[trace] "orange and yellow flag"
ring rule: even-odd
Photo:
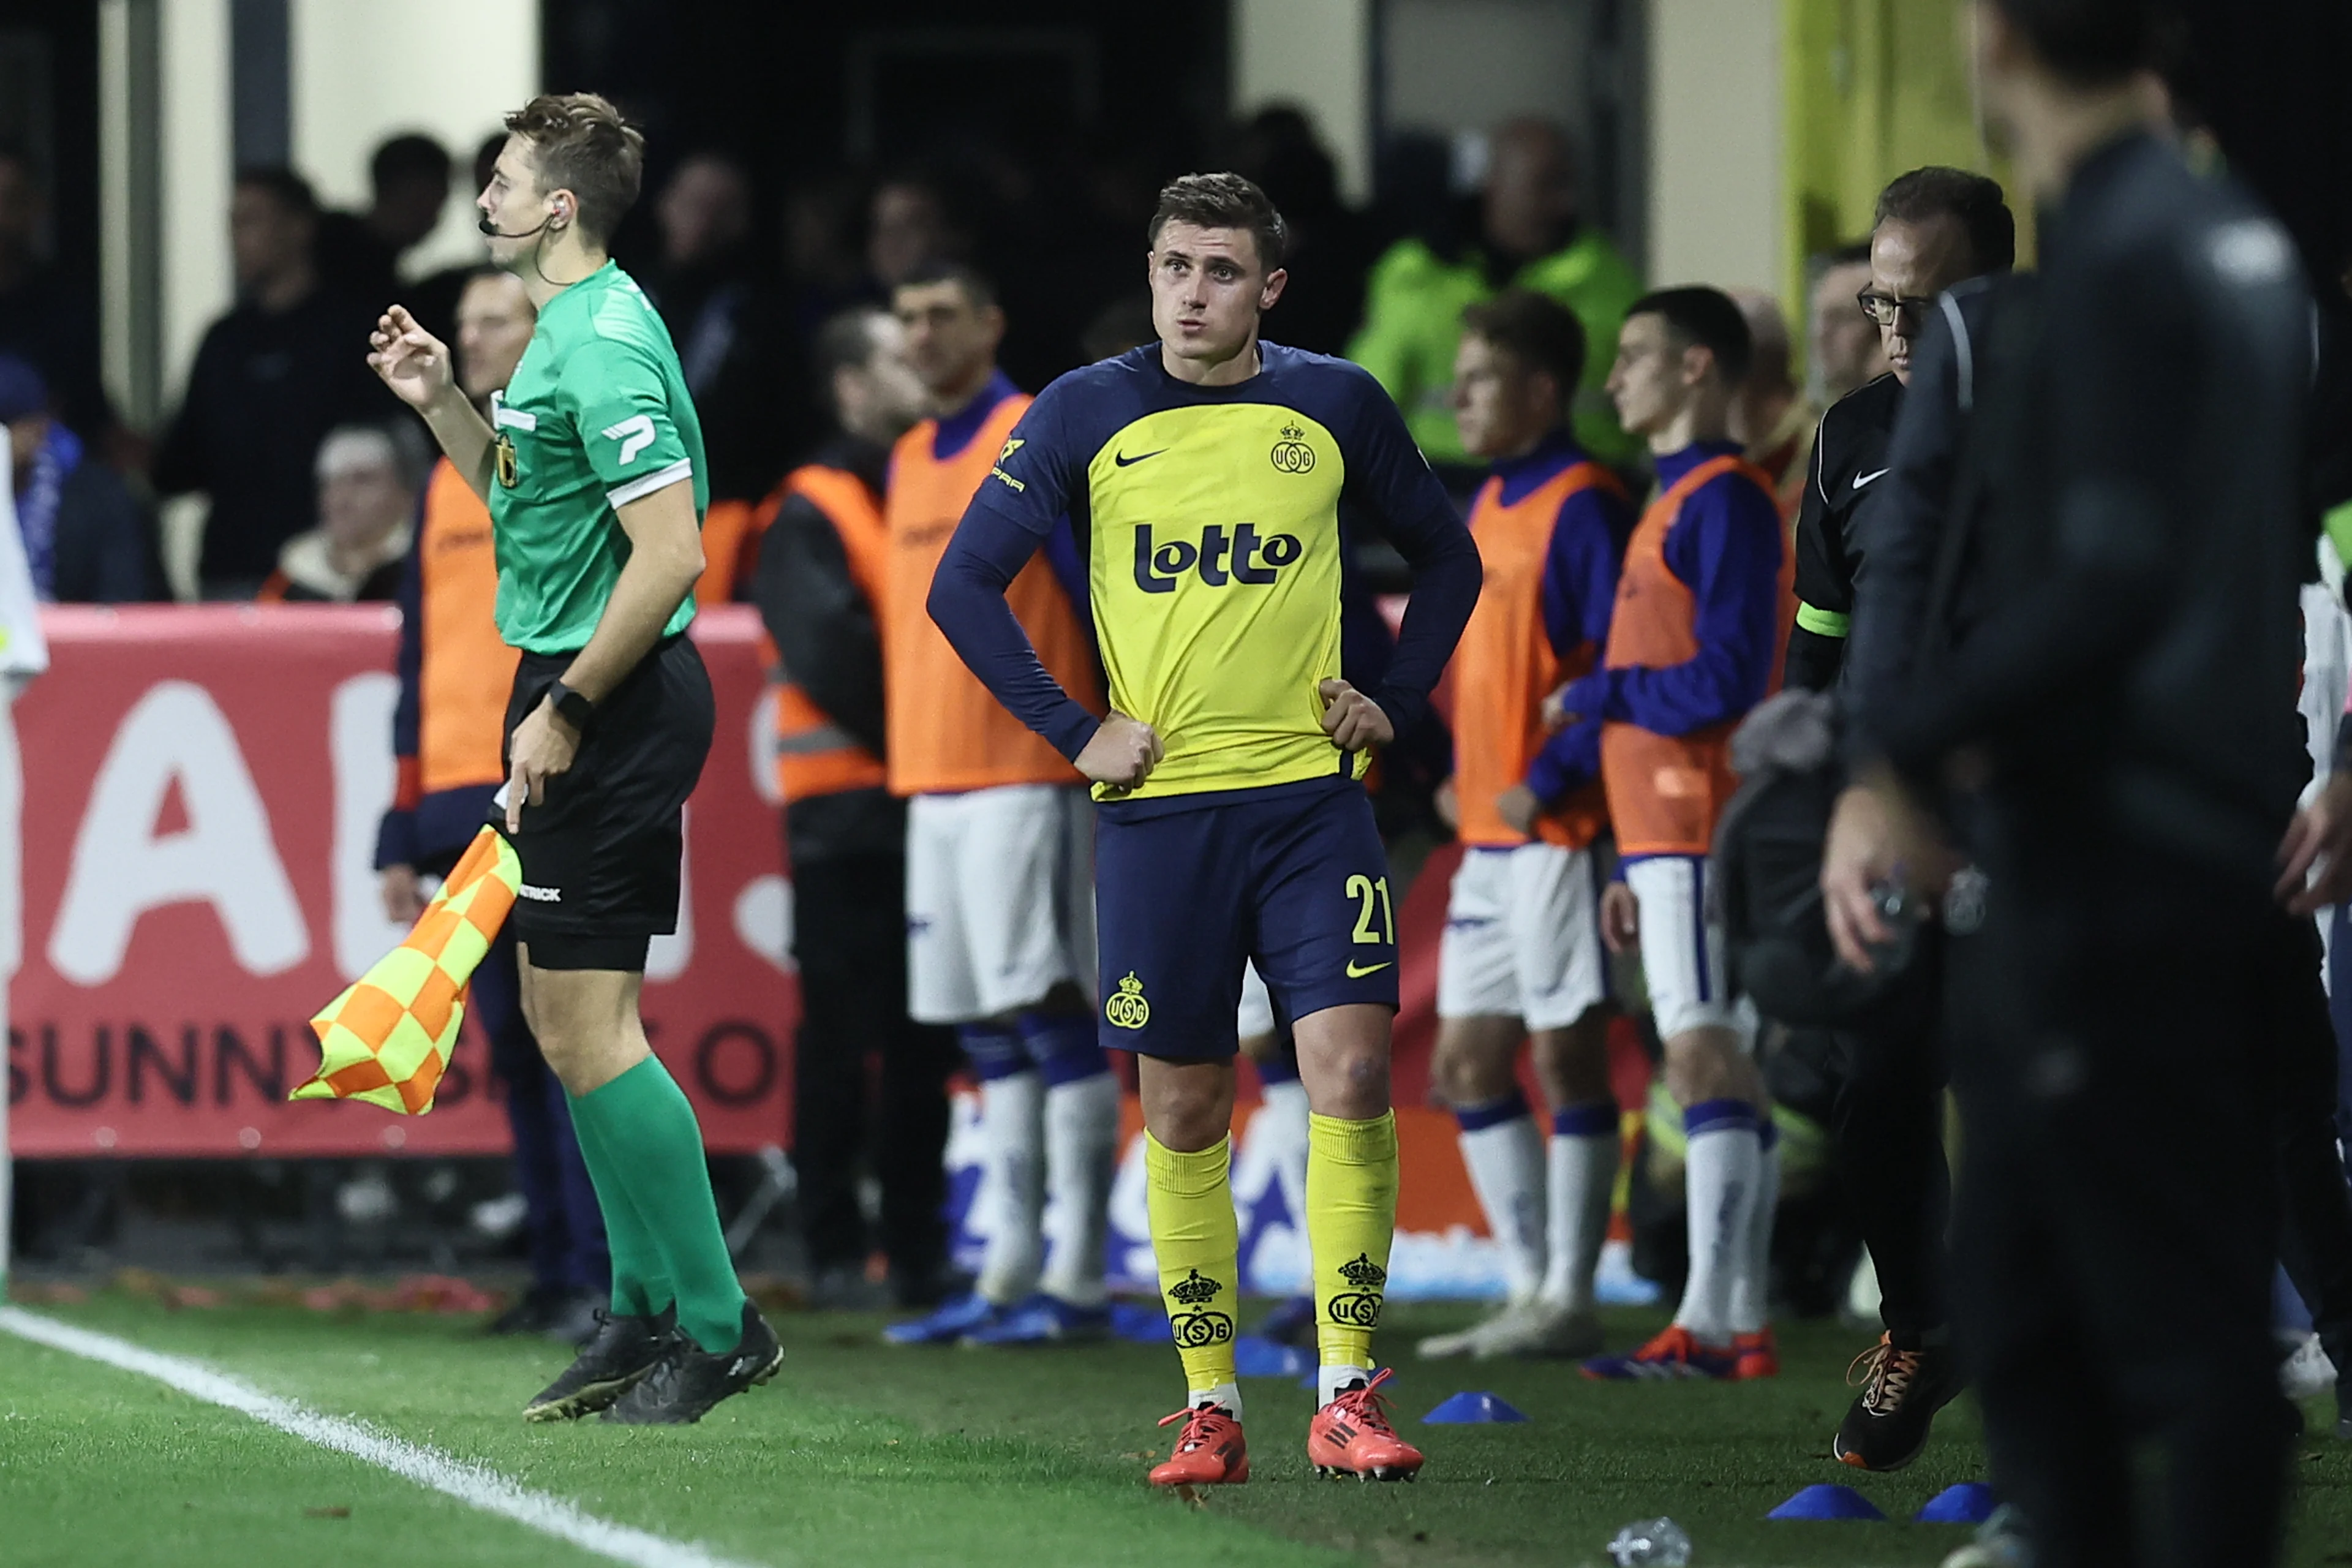
[[[429,1110],[464,1019],[464,989],[512,908],[520,882],[520,858],[496,828],[484,826],[404,941],[310,1021],[323,1051],[318,1074],[292,1089],[289,1099],[354,1099],[367,1100],[396,1112],[418,1115]]]

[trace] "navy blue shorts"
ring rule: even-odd
[[[1221,794],[1212,804],[1172,809],[1176,803],[1139,802],[1098,812],[1096,864],[1103,1045],[1153,1057],[1225,1060],[1238,1050],[1236,1022],[1244,960],[1255,961],[1283,1025],[1330,1006],[1361,1003],[1398,1006],[1394,911],[1385,854],[1362,786],[1349,779]]]

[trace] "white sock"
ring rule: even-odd
[[[1729,1294],[1728,1324],[1736,1335],[1759,1332],[1769,1321],[1771,1243],[1779,1194],[1780,1156],[1776,1134],[1766,1110],[1759,1135],[1759,1164],[1742,1264]]]
[[[982,1086],[982,1130],[987,1162],[984,1178],[993,1184],[997,1197],[976,1289],[985,1300],[1009,1306],[1034,1289],[1043,1256],[1043,1111],[1045,1096],[1041,1075],[1033,1069],[986,1079]]]
[[[1369,1384],[1373,1374],[1370,1369],[1346,1365],[1327,1365],[1319,1367],[1318,1375],[1318,1408],[1331,1404],[1350,1384],[1360,1383]]]
[[[1108,1298],[1105,1276],[1108,1199],[1116,1171],[1119,1119],[1119,1086],[1114,1075],[1104,1072],[1047,1089],[1044,1104],[1046,1214],[1051,1229],[1041,1289],[1060,1300],[1076,1306],[1097,1307]]]
[[[1579,1313],[1594,1307],[1594,1276],[1607,1234],[1614,1181],[1622,1156],[1614,1102],[1601,1101],[1561,1109],[1554,1113],[1554,1131],[1547,1145],[1549,1230],[1548,1265],[1540,1294],[1546,1301]]]
[[[1264,1085],[1262,1110],[1251,1124],[1252,1139],[1272,1137],[1276,1174],[1294,1231],[1304,1240],[1307,1224],[1306,1177],[1308,1147],[1309,1105],[1305,1085],[1295,1079]]]
[[[1687,1139],[1685,1185],[1690,1262],[1685,1289],[1675,1321],[1706,1346],[1726,1347],[1730,1343],[1729,1309],[1732,1283],[1743,1266],[1748,1246],[1748,1226],[1759,1176],[1759,1143],[1754,1130],[1754,1109],[1743,1100],[1719,1100],[1695,1104],[1685,1110]]]
[[[1545,1275],[1545,1182],[1543,1147],[1524,1097],[1515,1089],[1501,1100],[1457,1110],[1460,1151],[1501,1256],[1510,1301],[1517,1303],[1534,1297]]]
[[[1204,1403],[1220,1406],[1237,1422],[1243,1419],[1243,1407],[1241,1393],[1236,1383],[1228,1382],[1202,1390],[1190,1390],[1185,1407],[1194,1410]]]

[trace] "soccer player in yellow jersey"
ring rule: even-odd
[[[1407,1479],[1423,1462],[1382,1415],[1370,1342],[1383,1300],[1398,1182],[1389,1055],[1397,987],[1392,895],[1361,777],[1370,753],[1422,711],[1478,595],[1477,551],[1384,392],[1354,364],[1259,342],[1259,318],[1283,292],[1284,222],[1261,190],[1238,175],[1188,175],[1164,189],[1150,228],[1149,276],[1158,342],[1061,377],[1023,416],[967,510],[935,577],[929,608],[958,652],[995,695],[1091,779],[1097,805],[1097,883],[1103,1044],[1138,1054],[1153,1248],[1189,1390],[1174,1455],[1150,1475],[1159,1485],[1239,1483],[1249,1476],[1233,1350],[1237,1238],[1228,1173],[1237,1006],[1244,962],[1254,962],[1293,1037],[1311,1112],[1307,1199],[1321,1371],[1307,1456],[1324,1473]],[[1113,712],[1097,721],[1049,678],[1004,602],[1004,589],[1066,514],[1080,541]],[[1369,694],[1340,678],[1341,506],[1385,530],[1415,569],[1415,593],[1385,679]]]

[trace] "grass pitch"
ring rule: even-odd
[[[1619,1525],[1664,1512],[1685,1524],[1701,1564],[1936,1564],[1967,1532],[1918,1523],[1769,1523],[1766,1510],[1812,1481],[1853,1483],[1897,1522],[1944,1486],[1984,1473],[1973,1410],[1954,1405],[1920,1463],[1895,1477],[1864,1477],[1830,1460],[1828,1440],[1849,1396],[1842,1376],[1858,1337],[1825,1324],[1784,1330],[1782,1378],[1753,1384],[1598,1385],[1562,1364],[1417,1363],[1405,1352],[1392,1387],[1400,1428],[1430,1456],[1420,1483],[1385,1487],[1315,1480],[1302,1455],[1310,1394],[1285,1381],[1245,1383],[1255,1479],[1191,1503],[1148,1490],[1141,1478],[1168,1443],[1152,1424],[1180,1395],[1172,1351],[1119,1343],[1020,1353],[887,1350],[874,1338],[878,1320],[817,1314],[779,1316],[789,1356],[780,1379],[685,1430],[525,1426],[519,1407],[566,1359],[554,1345],[478,1338],[469,1320],[388,1314],[337,1318],[281,1307],[170,1311],[149,1300],[105,1296],[48,1315],[214,1366],[264,1389],[479,1463],[605,1518],[757,1563],[792,1564],[1600,1564]],[[596,1562],[585,1552],[134,1374],[0,1338],[0,1560],[15,1568],[537,1565]],[[2300,1447],[2290,1562],[2302,1565],[2352,1563],[2352,1445],[2311,1436]],[[1528,1414],[1528,1425],[1424,1427],[1417,1418],[1448,1393],[1488,1388]],[[1467,1318],[1468,1309],[1395,1309],[1383,1344],[1392,1352]],[[1656,1313],[1612,1313],[1612,1343],[1651,1332]]]

